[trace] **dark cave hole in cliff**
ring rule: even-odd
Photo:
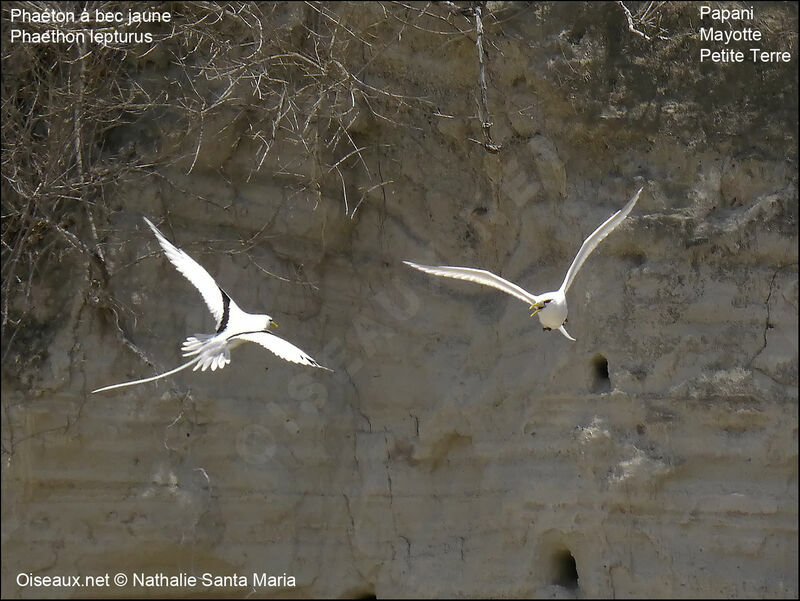
[[[555,570],[553,584],[570,589],[578,589],[578,574],[576,562],[574,557],[569,550],[565,550],[559,551],[553,559]]]
[[[592,372],[593,380],[591,389],[593,393],[600,393],[609,392],[611,389],[611,385],[608,367],[608,360],[601,354],[597,354],[591,359],[592,367]]]
[[[646,255],[639,252],[634,252],[626,256],[626,259],[631,263],[633,267],[638,267],[644,264],[647,260]]]

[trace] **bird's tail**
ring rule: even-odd
[[[152,377],[103,387],[92,391],[92,394],[105,391],[129,386],[137,384],[150,382],[162,378],[169,376],[190,366],[199,360],[201,357],[196,357],[186,363],[168,372]]]
[[[182,345],[181,349],[184,357],[199,354],[205,345],[215,335],[196,334],[187,338]]]
[[[203,371],[210,367],[212,371],[219,369],[230,363],[230,352],[227,340],[219,339],[216,335],[196,334],[187,338],[182,345],[181,349],[184,357],[197,355],[197,362],[192,371],[202,370]]]
[[[558,329],[565,337],[571,341],[576,341],[576,339],[575,339],[569,335],[565,328],[563,324],[562,324]]]

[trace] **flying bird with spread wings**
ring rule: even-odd
[[[148,378],[102,387],[92,392],[96,393],[152,381],[169,376],[193,365],[193,370],[222,369],[230,362],[230,350],[244,342],[255,342],[286,361],[333,371],[322,366],[302,350],[285,340],[269,332],[270,326],[278,327],[269,315],[250,314],[242,310],[216,282],[208,272],[185,252],[171,244],[145,216],[144,220],[153,232],[169,260],[178,271],[197,288],[216,322],[216,332],[212,334],[196,334],[187,338],[182,346],[183,357],[195,357],[182,365],[168,372]]]
[[[624,207],[615,213],[597,228],[583,243],[567,272],[562,284],[558,290],[537,295],[530,293],[519,286],[485,270],[465,267],[420,265],[409,261],[403,261],[407,265],[429,274],[470,281],[492,287],[507,293],[529,304],[533,312],[530,317],[538,315],[544,330],[558,329],[570,341],[576,341],[566,330],[564,325],[567,321],[568,309],[566,299],[566,294],[577,273],[589,255],[601,241],[623,221],[631,211],[636,203],[643,188],[640,188]]]

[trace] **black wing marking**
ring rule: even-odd
[[[222,315],[219,326],[216,332],[218,334],[222,332],[227,326],[229,320],[231,299],[225,292],[225,291],[219,288],[222,296],[223,306],[223,310]]]

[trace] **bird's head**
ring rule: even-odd
[[[277,328],[277,324],[270,316],[266,315],[265,314],[264,319],[263,331],[268,332],[270,328],[270,326]]]
[[[546,307],[546,305],[552,302],[553,298],[546,298],[537,303],[531,305],[530,309],[534,311],[531,313],[531,317],[533,317],[542,310]]]

